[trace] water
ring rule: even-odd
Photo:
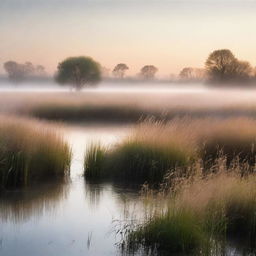
[[[93,142],[101,142],[106,145],[112,145],[126,136],[133,126],[93,125],[85,125],[81,124],[63,127],[64,136],[72,148],[73,154],[71,166],[71,177],[66,183],[46,184],[24,190],[19,190],[8,193],[1,197],[0,202],[0,255],[7,256],[71,256],[89,255],[93,256],[106,255],[119,255],[120,251],[116,245],[120,240],[114,231],[116,220],[122,220],[126,212],[124,206],[133,208],[137,204],[136,199],[138,195],[137,191],[107,184],[87,184],[82,176],[83,170],[83,159],[86,148]],[[107,95],[113,100],[112,96],[116,94],[123,95],[122,101],[129,101],[134,100],[132,104],[141,103],[155,106],[167,104],[183,105],[198,105],[202,106],[242,103],[256,102],[256,91],[252,89],[236,89],[232,90],[224,89],[211,89],[201,85],[177,86],[167,86],[167,85],[135,87],[131,85],[124,85],[122,88],[108,85],[102,87],[85,89],[83,94],[89,98],[98,95]],[[43,92],[51,94],[53,92],[69,92],[67,88],[51,87],[24,87],[16,88],[4,86],[0,88],[3,101],[9,92],[30,92],[39,93]],[[241,255],[233,245],[227,249],[229,255]],[[16,97],[17,93],[11,106],[17,107],[22,97]],[[9,106],[2,104],[1,109]],[[35,97],[36,101],[41,98]]]
[[[34,188],[7,193],[0,201],[0,255],[9,256],[54,256],[59,255],[63,256],[94,255],[118,255],[118,248],[115,244],[119,241],[115,234],[114,229],[115,226],[113,221],[122,219],[124,208],[124,201],[131,199],[136,197],[136,192],[121,187],[105,184],[87,184],[81,175],[83,171],[82,167],[84,151],[89,144],[93,141],[101,141],[108,145],[114,143],[126,135],[130,128],[121,126],[97,127],[91,126],[87,127],[79,126],[65,128],[65,137],[69,142],[73,150],[73,158],[71,168],[71,179],[64,184],[49,184],[38,186]]]

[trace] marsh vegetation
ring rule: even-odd
[[[99,145],[94,145],[88,149],[85,159],[85,177],[93,179],[116,179],[141,183],[147,182],[152,184],[161,182],[166,174],[173,171],[178,167],[186,174],[187,166],[199,159],[203,160],[203,165],[210,168],[219,157],[226,157],[227,168],[231,164],[234,159],[238,159],[242,163],[247,163],[249,167],[253,170],[255,163],[256,152],[254,147],[256,138],[256,124],[254,120],[244,118],[219,120],[209,118],[201,119],[182,118],[184,119],[176,119],[166,123],[152,119],[147,120],[138,125],[134,132],[123,141],[111,148],[105,148]]]
[[[245,254],[250,253],[254,255],[256,238],[255,227],[256,200],[255,159],[256,125],[255,120],[245,118],[220,120],[208,118],[204,119],[186,119],[177,119],[170,122],[161,122],[150,119],[137,126],[134,132],[124,140],[111,147],[105,148],[99,145],[93,145],[88,149],[85,159],[85,177],[89,180],[120,182],[121,181],[125,184],[142,184],[142,199],[144,203],[143,216],[135,225],[133,216],[131,225],[125,223],[122,233],[126,234],[121,246],[127,251],[134,253],[142,250],[146,253],[168,254],[197,255],[229,255],[228,244],[233,243],[242,246]]]
[[[21,223],[28,222],[30,227],[34,225],[32,219],[43,219],[42,215],[46,214],[47,221],[58,231],[61,225],[57,220],[54,224],[49,220],[53,217],[50,212],[58,212],[57,217],[65,223],[80,222],[73,226],[67,225],[69,232],[82,244],[81,239],[77,237],[75,228],[91,243],[86,252],[93,246],[93,255],[102,254],[104,249],[113,252],[117,242],[113,236],[108,240],[101,235],[108,232],[114,215],[117,221],[125,216],[124,224],[125,230],[121,236],[121,248],[132,255],[146,255],[154,251],[157,256],[162,253],[206,255],[231,255],[229,248],[236,250],[243,248],[243,253],[254,252],[255,178],[255,157],[256,123],[254,117],[254,104],[255,96],[249,91],[242,92],[226,90],[200,91],[199,95],[195,93],[168,93],[149,93],[144,91],[137,93],[106,93],[102,92],[74,93],[42,93],[40,98],[37,93],[6,93],[1,96],[2,115],[0,126],[3,157],[13,161],[1,162],[1,168],[7,171],[1,173],[2,188],[9,191],[1,194],[1,217],[3,223],[15,221]],[[63,177],[69,177],[69,165],[71,169],[71,182],[68,186],[64,183],[60,186],[56,184],[56,194],[53,185],[45,196],[40,195],[41,187],[44,192],[50,182],[64,181]],[[67,249],[66,244],[61,243],[54,252],[62,252]],[[43,225],[38,229],[45,232],[44,242],[54,235],[44,231]],[[127,200],[135,215],[130,216],[127,210]],[[4,224],[5,229],[9,230],[8,237],[15,237],[14,233]],[[101,242],[108,241],[108,245],[99,247],[98,236]],[[219,99],[221,94],[230,95],[228,100]],[[30,237],[38,247],[38,241],[33,236],[35,229]],[[13,251],[9,244],[4,251]],[[68,233],[63,224],[62,233]],[[66,121],[57,125],[55,120]],[[130,109],[136,113],[132,117]],[[123,228],[119,228],[118,238]],[[38,114],[43,109],[47,112]],[[65,205],[65,212],[60,208]],[[53,230],[48,224],[49,232]],[[180,101],[187,103],[181,106]],[[72,120],[79,123],[68,123]],[[84,219],[85,211],[88,220]],[[71,148],[74,155],[71,158]],[[83,225],[79,225],[83,218]]]
[[[68,173],[71,157],[71,153],[69,147],[59,134],[48,128],[47,125],[34,120],[25,119],[14,117],[0,116],[0,150],[1,164],[0,179],[1,189],[22,187],[34,183],[48,179],[56,179],[60,177],[64,177]]]
[[[185,178],[173,180],[173,176],[170,183],[168,176],[159,191],[145,190],[143,195],[145,200],[144,209],[146,213],[142,222],[137,224],[136,228],[127,232],[127,238],[124,242],[128,250],[135,251],[142,247],[148,252],[156,250],[159,253],[173,253],[185,255],[230,255],[228,249],[228,245],[233,243],[239,248],[243,248],[243,255],[254,255],[255,251],[255,241],[256,237],[255,230],[255,203],[256,198],[255,189],[255,174],[249,173],[245,173],[247,168],[244,169],[240,164],[234,163],[232,167],[226,168],[226,158],[220,158],[212,168],[207,170],[207,176],[203,167],[199,162],[190,167],[191,174]]]

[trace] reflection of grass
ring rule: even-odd
[[[69,190],[69,183],[63,180],[59,180],[45,184],[36,184],[36,186],[32,186],[16,190],[8,191],[3,192],[0,201],[0,220],[3,222],[23,222],[28,221],[31,217],[38,218],[43,215],[47,212],[54,212],[58,206],[60,202],[67,197]]]
[[[63,141],[61,137],[38,122],[25,119],[0,117],[0,155],[1,159],[0,164],[0,183],[2,188],[12,187],[25,186],[32,182],[39,181],[49,178],[53,179],[57,177],[64,176],[69,167],[71,155],[67,144]]]
[[[254,173],[242,178],[240,173],[244,172],[243,168],[238,165],[230,169],[224,168],[220,162],[214,169],[215,174],[209,174],[207,177],[202,170],[202,166],[198,165],[194,166],[194,175],[176,183],[176,186],[171,188],[170,192],[160,193],[154,196],[147,195],[147,205],[145,205],[146,219],[143,224],[128,235],[128,243],[131,248],[135,248],[139,245],[149,248],[167,251],[169,253],[186,253],[198,255],[219,255],[220,251],[216,253],[219,244],[223,245],[226,240],[236,237],[244,240],[250,248],[255,248],[256,234],[256,178]],[[148,207],[149,202],[155,206]],[[147,212],[149,208],[151,212]]]

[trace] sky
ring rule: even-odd
[[[31,61],[36,64],[44,65],[49,74],[54,73],[59,62],[69,56],[91,56],[105,67],[111,70],[118,63],[126,63],[129,67],[129,75],[137,74],[143,65],[152,64],[159,68],[159,76],[166,77],[172,74],[176,74],[184,67],[190,66],[195,67],[203,67],[208,54],[216,49],[229,48],[240,59],[250,61],[252,65],[256,67],[256,35],[255,31],[256,21],[256,0],[0,0],[0,73],[4,73],[2,65],[5,61],[12,60],[19,62]]]

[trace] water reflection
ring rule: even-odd
[[[68,195],[70,186],[69,185],[69,181],[61,181],[42,185],[40,185],[24,189],[6,192],[3,193],[0,198],[0,222],[9,222],[16,223],[28,221],[31,217],[32,218],[36,219],[43,215],[47,212],[53,215],[56,210],[59,206],[60,202],[66,199]]]

